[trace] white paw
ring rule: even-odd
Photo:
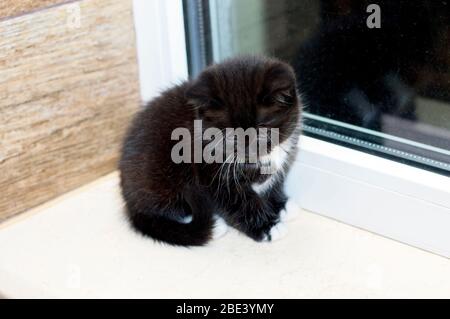
[[[183,217],[180,221],[180,223],[184,224],[188,224],[192,222],[193,218],[193,216],[191,215],[187,215],[189,216]]]
[[[215,239],[217,239],[223,236],[227,233],[228,229],[228,227],[225,221],[220,217],[215,216],[215,224],[213,230],[212,238]]]
[[[280,212],[280,220],[283,222],[288,222],[293,220],[297,218],[300,212],[300,207],[292,200],[288,200],[285,207],[286,208],[281,211]]]
[[[287,233],[287,228],[285,224],[281,222],[279,222],[270,229],[269,234],[268,236],[267,234],[263,240],[264,241],[276,241],[284,237]]]

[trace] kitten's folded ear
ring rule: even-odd
[[[208,77],[204,74],[202,74],[196,79],[192,83],[187,89],[185,93],[185,97],[190,105],[196,106],[198,107],[202,106],[206,104],[210,98],[212,92],[210,86]]]
[[[280,63],[275,63],[269,68],[265,74],[264,82],[265,84],[265,88],[268,92],[273,93],[280,91],[288,91],[294,88],[295,90],[296,82],[295,73],[291,67],[285,63],[279,62]]]
[[[222,101],[215,92],[214,87],[214,77],[205,72],[200,75],[198,79],[194,81],[190,87],[186,91],[185,96],[189,105],[193,106],[199,110],[208,108],[209,109],[221,109],[223,105]]]
[[[287,105],[292,105],[295,103],[296,91],[296,81],[295,74],[292,68],[288,65],[281,62],[274,64],[270,67],[265,74],[264,81],[264,87],[263,94],[265,101],[268,101],[268,103],[277,103]]]

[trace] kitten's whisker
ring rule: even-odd
[[[216,192],[218,194],[219,190],[220,191],[222,179],[222,172],[225,166],[225,165],[228,161],[234,154],[230,154],[224,162],[220,167],[220,168],[214,177],[213,180],[217,177],[215,176],[219,176],[218,185]]]
[[[228,194],[232,195],[231,194],[230,190],[229,173],[231,169],[232,165],[233,162],[230,162],[232,163],[229,163],[227,168],[226,175],[226,179],[225,183],[226,182]],[[233,153],[233,161],[235,160],[235,157]]]
[[[237,187],[239,189],[241,188],[240,185],[239,181],[239,177],[235,176],[237,175],[237,170],[236,172],[238,162],[236,160],[233,164],[233,177]],[[244,193],[243,191],[242,193]]]

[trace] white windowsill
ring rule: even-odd
[[[312,138],[303,136],[300,141],[300,153],[287,184],[287,192],[299,201],[301,207],[323,215],[444,256],[450,257],[450,179],[447,177],[376,156]]]
[[[56,297],[91,298],[95,297],[156,298],[243,298],[362,297],[450,297],[450,265],[447,259],[302,210],[298,219],[290,224],[287,237],[272,244],[258,244],[234,231],[202,248],[176,248],[157,244],[132,232],[125,221],[122,212],[123,205],[119,192],[117,174],[112,174],[0,226],[0,295],[7,297],[24,297],[39,298]]]

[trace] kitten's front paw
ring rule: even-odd
[[[286,204],[284,210],[283,208],[280,212],[280,220],[283,222],[288,222],[292,221],[297,218],[300,212],[300,207],[293,200],[289,199]]]
[[[264,235],[263,241],[269,242],[272,241],[276,241],[286,236],[287,232],[287,228],[285,224],[282,222],[278,222],[278,223],[271,227],[271,228],[265,236]]]
[[[216,216],[215,218],[215,222],[213,230],[212,237],[213,239],[217,239],[224,236],[227,232],[228,230],[228,226],[224,220],[223,218]]]

